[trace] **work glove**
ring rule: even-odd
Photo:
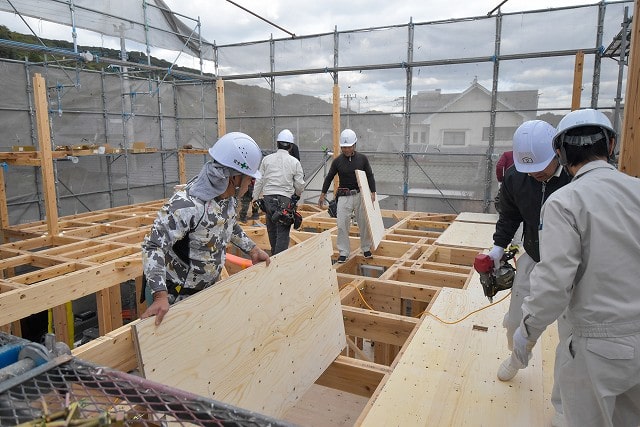
[[[496,271],[500,268],[501,264],[501,261],[504,255],[505,249],[499,246],[494,245],[492,249],[489,251],[488,255],[494,262],[494,266]]]
[[[528,362],[531,357],[531,352],[537,341],[533,341],[526,337],[522,330],[522,325],[515,330],[513,337],[513,353],[518,361],[525,367],[528,365]]]

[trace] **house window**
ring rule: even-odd
[[[420,135],[420,143],[422,144],[426,144],[427,142],[427,132],[421,132]]]
[[[415,131],[414,130],[412,137],[412,143],[418,143],[418,138],[419,132]]]
[[[515,132],[517,129],[517,127],[495,127],[495,141],[511,141]],[[489,141],[489,127],[483,127],[483,132],[482,141]]]
[[[465,143],[466,131],[443,131],[443,145],[462,146],[466,145]]]

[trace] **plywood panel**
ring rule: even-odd
[[[274,257],[268,268],[262,263],[244,270],[172,307],[160,326],[156,327],[153,319],[146,319],[134,325],[141,368],[147,378],[201,395],[272,416],[279,417],[294,404],[320,376],[346,345],[336,273],[331,264],[332,247],[330,234],[324,233],[305,241]]]
[[[376,249],[380,243],[385,232],[385,228],[383,222],[381,212],[377,196],[375,201],[371,202],[371,192],[369,188],[366,173],[360,170],[356,170],[356,175],[359,187],[367,218],[367,223],[372,239],[372,250]]]
[[[498,219],[498,214],[480,213],[466,212],[462,212],[456,217],[455,221],[468,222],[482,223],[486,223],[495,224]]]
[[[535,346],[529,368],[521,371],[511,382],[502,382],[497,379],[496,374],[500,361],[509,355],[501,319],[508,307],[508,300],[486,309],[458,323],[450,325],[442,323],[428,314],[423,320],[384,386],[372,400],[360,419],[363,426],[403,426],[407,425],[450,426],[512,426],[524,421],[526,425],[537,426],[545,425],[544,400],[545,396],[543,384],[541,346]],[[429,311],[447,321],[458,320],[468,313],[487,304],[476,272],[467,290],[443,288]],[[474,329],[474,325],[486,326],[488,331]]]
[[[436,241],[436,244],[455,246],[462,246],[483,249],[493,247],[493,235],[495,231],[495,224],[488,224],[461,222],[456,221],[445,230]]]

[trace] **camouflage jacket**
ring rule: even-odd
[[[237,200],[233,197],[219,201],[212,200],[205,202],[187,194],[184,190],[175,193],[160,210],[151,230],[142,243],[143,270],[152,292],[167,290],[167,281],[188,289],[200,290],[214,284],[218,279],[224,265],[228,243],[232,243],[246,253],[255,247],[255,243],[246,235],[236,221],[236,212]]]

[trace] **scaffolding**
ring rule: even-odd
[[[29,76],[41,72],[48,84],[53,148],[70,149],[70,155],[54,160],[60,215],[67,215],[169,197],[172,186],[180,182],[177,151],[185,146],[204,150],[213,144],[221,130],[248,132],[267,153],[275,148],[275,135],[283,128],[291,129],[301,150],[303,169],[308,173],[318,168],[333,149],[333,140],[341,128],[352,127],[359,136],[358,150],[370,156],[385,209],[443,212],[490,212],[497,185],[492,168],[501,153],[510,148],[513,131],[522,121],[539,118],[554,124],[574,106],[599,108],[612,116],[616,129],[620,128],[627,51],[618,49],[617,58],[605,47],[616,40],[627,40],[633,1],[619,1],[536,11],[406,24],[226,45],[211,44],[199,37],[197,55],[185,47],[202,68],[199,73],[172,74],[173,70],[129,61],[125,45],[121,59],[99,58],[105,64],[101,71],[86,70],[78,58],[65,62],[3,61],[5,98],[0,103],[4,113],[0,127],[6,130],[5,148],[37,146]],[[9,166],[7,176],[10,223],[24,223],[45,217],[38,173],[31,168]],[[207,156],[187,156],[186,177],[195,175]],[[312,202],[320,191],[322,175],[309,184],[304,200]],[[584,54],[582,74],[591,78],[588,82],[575,79],[574,60]],[[216,70],[213,74],[201,73],[207,66]],[[563,22],[581,22],[581,26],[565,26]],[[107,147],[104,154],[94,155],[100,146]],[[145,54],[152,53],[148,40]]]

